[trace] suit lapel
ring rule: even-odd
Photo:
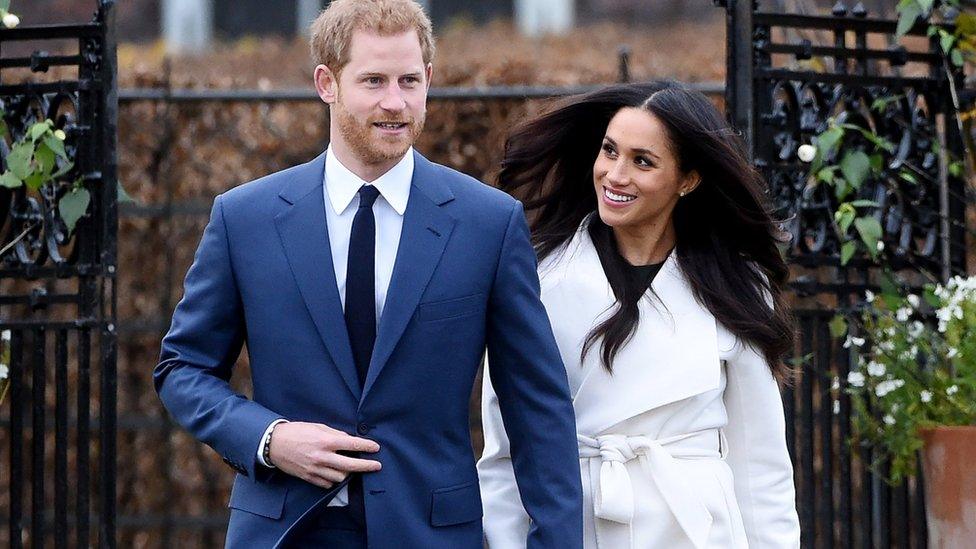
[[[696,299],[673,253],[661,268],[652,285],[657,298],[645,296],[640,303],[640,321],[633,336],[620,350],[615,358],[613,375],[608,375],[600,361],[599,344],[588,353],[582,366],[587,371],[574,397],[579,432],[589,435],[598,434],[618,423],[652,409],[718,388],[720,383],[720,363],[715,319]],[[605,318],[614,308],[614,297],[592,243],[585,229],[577,233],[570,250],[543,280],[543,300],[549,312],[561,348],[569,351],[563,355],[568,367],[581,367],[579,361],[581,343],[593,325],[588,319]]]
[[[453,193],[437,179],[437,167],[415,152],[415,167],[394,268],[368,373],[364,384],[363,401],[388,361],[412,316],[449,240],[455,220],[439,206],[453,199]]]
[[[323,190],[325,154],[310,162],[297,168],[292,183],[278,195],[289,205],[275,217],[275,224],[296,283],[318,332],[348,388],[358,400],[361,393],[344,320],[343,311],[335,277],[325,213],[325,202]]]

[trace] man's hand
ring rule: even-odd
[[[361,452],[374,453],[379,451],[379,445],[371,440],[355,437],[322,424],[299,422],[285,422],[275,426],[270,446],[270,455],[272,463],[283,472],[302,479],[312,484],[328,489],[345,479],[352,472],[373,472],[381,469],[381,465],[378,461],[354,458],[339,454],[342,452]]]

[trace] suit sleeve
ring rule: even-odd
[[[503,423],[497,397],[490,380],[490,367],[486,360],[482,392],[482,416],[485,445],[482,456],[478,463],[478,469],[484,513],[484,532],[487,544],[490,549],[525,549],[530,525],[530,519],[522,504],[512,463],[509,441]]]
[[[512,467],[523,505],[531,520],[527,543],[528,548],[582,548],[582,494],[574,413],[566,375],[540,295],[540,288],[535,255],[521,203],[516,203],[509,220],[489,301],[487,329],[487,344],[491,383],[497,396],[498,407],[509,442]]]
[[[245,336],[243,309],[233,272],[220,196],[215,200],[210,219],[184,283],[184,296],[175,309],[170,329],[162,342],[160,361],[153,373],[155,388],[161,400],[174,419],[199,440],[212,447],[224,460],[239,472],[254,478],[257,465],[256,451],[267,427],[280,416],[234,391],[229,384],[233,365],[240,353]]]
[[[778,386],[765,359],[751,346],[739,340],[733,353],[727,361],[728,383],[723,397],[728,415],[728,425],[725,430],[729,445],[727,461],[733,471],[735,496],[741,511],[749,547],[759,549],[800,548],[800,528],[796,508],[792,464],[786,443],[784,407]]]

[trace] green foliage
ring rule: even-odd
[[[6,159],[7,168],[0,176],[0,186],[12,189],[24,186],[33,191],[61,178],[69,172],[74,166],[66,151],[64,143],[66,136],[64,131],[54,128],[54,123],[49,119],[34,124],[26,131],[24,137],[14,143]],[[71,190],[59,200],[59,210],[69,232],[73,231],[77,222],[85,213],[90,203],[90,195],[78,179],[72,186]]]
[[[876,453],[876,465],[886,461],[891,463],[887,479],[894,484],[915,472],[916,453],[923,446],[918,430],[941,425],[976,425],[976,278],[965,279],[956,277],[943,286],[927,286],[922,297],[887,288],[884,296],[866,295],[868,305],[858,320],[858,332],[862,337],[848,337],[845,345],[856,355],[856,366],[847,378],[845,390],[852,396],[853,416],[856,437],[870,444]]]
[[[59,200],[58,207],[61,216],[69,232],[73,231],[77,222],[86,212],[90,203],[90,195],[89,191],[82,187],[79,181],[71,191],[67,193]]]

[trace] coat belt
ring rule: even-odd
[[[645,474],[653,480],[666,504],[695,548],[705,548],[713,518],[696,493],[686,484],[687,471],[681,468],[677,459],[718,459],[724,457],[726,445],[721,429],[709,429],[661,439],[653,439],[647,436],[603,435],[593,438],[578,434],[580,458],[588,460],[592,477],[598,468],[599,481],[594,497],[594,513],[597,518],[627,525],[630,531],[630,544],[633,548],[634,489],[626,464],[636,458]]]

